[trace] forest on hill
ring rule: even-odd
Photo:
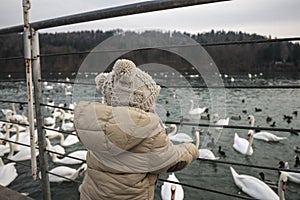
[[[230,45],[204,46],[204,47],[216,64],[220,72],[232,75],[246,75],[249,73],[262,73],[268,77],[276,77],[281,76],[298,78],[300,74],[300,47],[299,43],[283,42],[273,42],[271,43],[248,44]],[[122,30],[103,31],[99,30],[95,31],[86,31],[59,33],[44,33],[40,34],[40,40],[42,71],[44,76],[52,72],[60,72],[67,75],[76,72],[88,53],[90,51],[101,42],[117,33],[122,33]],[[5,78],[9,74],[16,78],[25,77],[25,71],[22,57],[23,53],[22,34],[12,34],[0,36],[0,77]],[[213,30],[209,32],[195,34],[183,33],[201,44],[236,41],[268,39],[269,37],[239,32],[227,31],[217,31]],[[2,59],[13,57],[18,59]],[[182,68],[187,71],[190,69]],[[179,68],[182,66],[176,66]]]

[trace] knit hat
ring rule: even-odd
[[[149,111],[153,106],[160,91],[160,86],[157,85],[150,75],[139,69],[132,61],[125,59],[119,59],[114,63],[113,70],[109,73],[100,73],[95,79],[97,91],[101,91],[107,104],[113,106],[126,106],[135,107],[141,109],[145,111]]]

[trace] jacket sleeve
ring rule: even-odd
[[[181,170],[187,167],[192,161],[197,159],[199,156],[199,151],[197,147],[194,144],[190,143],[186,143],[175,145],[170,141],[166,134],[164,134],[165,139],[164,137],[165,144],[163,145],[168,145],[172,148],[180,148],[180,149],[184,148],[186,150],[181,154],[180,154],[178,159],[174,162],[167,166],[159,170],[150,173],[165,173],[177,171]]]

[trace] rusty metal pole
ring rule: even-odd
[[[28,0],[23,0],[23,7],[24,29],[23,37],[24,47],[24,56],[26,72],[27,93],[28,109],[29,128],[30,132],[31,157],[31,161],[32,173],[33,179],[36,180],[37,172],[36,154],[36,150],[34,128],[33,96],[32,72],[31,55],[31,32],[30,28],[29,19],[30,1]]]
[[[42,109],[41,104],[43,101],[42,95],[41,74],[40,56],[39,39],[39,33],[36,31],[32,29],[32,65],[34,89],[35,105],[36,120],[38,136],[39,156],[39,164],[40,168],[42,185],[43,197],[44,200],[51,200],[51,196],[49,178],[47,171],[49,171],[48,162],[48,155],[46,151],[45,132],[43,128],[44,122],[44,117],[43,119],[44,114]]]

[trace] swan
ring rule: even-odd
[[[283,171],[287,174],[290,181],[295,183],[300,184],[300,171],[298,172],[291,172]],[[278,167],[282,169],[289,169],[289,164],[290,163],[281,161],[280,160],[279,165]],[[281,172],[283,172],[282,170]]]
[[[60,144],[65,147],[66,147],[70,146],[79,142],[79,140],[77,136],[75,135],[69,134],[71,135],[68,135],[65,139],[64,136],[62,133],[55,131],[51,131],[50,134],[46,130],[46,137],[50,139],[52,139],[56,137],[60,137]],[[75,132],[72,133],[75,134]]]
[[[185,133],[177,133],[177,126],[175,124],[171,124],[170,126],[172,129],[172,130],[168,135],[169,139],[173,142],[180,143],[190,143],[194,141],[191,136],[190,136]]]
[[[279,137],[269,132],[265,131],[258,131],[253,134],[253,138],[260,140],[262,140],[268,142],[276,142],[287,139],[286,137]],[[253,115],[249,115],[248,118],[248,119],[250,126],[254,127],[255,123],[255,119]]]
[[[162,186],[161,187],[161,194],[162,200],[183,200],[184,198],[184,191],[181,185],[168,182],[164,182]],[[173,172],[172,174],[170,174],[167,180],[180,183],[179,182],[179,181]]]
[[[4,165],[3,161],[2,160],[0,156],[0,185],[4,186],[8,186],[18,175],[17,171],[15,167],[15,164],[17,163],[9,163]]]
[[[14,154],[14,145],[13,145],[10,143],[9,142],[10,147],[10,151],[8,156],[6,157],[9,159],[13,161],[21,161],[30,160],[31,158],[31,151],[30,147],[25,147],[21,149],[18,153]],[[35,149],[35,155],[38,156],[39,154],[39,153],[38,149]]]
[[[65,157],[61,159],[57,158],[57,154],[55,154],[53,153],[51,157],[52,157],[52,161],[56,163],[69,164],[79,164],[83,162],[82,160],[84,160],[86,160],[87,151],[85,150],[79,150],[74,152],[73,152],[69,154]],[[72,157],[79,158],[77,159],[72,158],[71,157]],[[78,160],[78,159],[81,159],[81,160]],[[69,157],[67,156],[71,156]]]
[[[219,158],[220,157],[216,157],[212,151],[208,149],[203,148],[199,148],[200,142],[200,133],[197,129],[195,132],[196,140],[196,147],[198,148],[199,154],[199,158],[201,158],[213,160],[218,160]]]
[[[61,129],[65,131],[74,131],[74,124],[75,123],[71,122],[66,123],[65,120],[66,120],[65,117],[65,113],[66,115],[65,111],[61,110],[62,112],[63,117],[62,118],[62,122]]]
[[[269,132],[264,131],[261,131],[254,133],[253,138],[260,140],[262,140],[268,142],[276,142],[287,139],[287,137],[279,137]]]
[[[70,112],[67,112],[61,109],[60,108],[60,113],[61,111],[62,115],[60,115],[60,119],[63,120],[63,118],[66,120],[74,121],[74,114]]]
[[[67,87],[65,87],[65,95],[68,96],[72,96],[72,92],[68,91]]]
[[[65,154],[65,150],[62,146],[58,145],[55,145],[53,146],[48,138],[45,138],[46,142],[46,149],[47,149],[54,152],[61,154]],[[52,155],[51,151],[50,154],[51,155]]]
[[[278,182],[278,193],[280,200],[285,200],[285,196],[286,184],[288,180],[288,174],[285,172],[281,172]]]
[[[49,171],[49,181],[52,182],[58,182],[74,180],[79,176],[82,176],[83,172],[86,171],[87,167],[87,165],[88,164],[84,163],[78,169],[74,169],[69,167],[63,166],[56,167]],[[41,180],[41,172],[39,172],[39,177]],[[55,176],[58,175],[60,176]],[[55,174],[57,175],[54,175]],[[66,178],[63,178],[64,177]]]
[[[188,113],[191,115],[201,115],[203,113],[208,111],[208,108],[207,107],[199,108],[194,108],[194,101],[192,100],[190,100],[190,109]]]
[[[268,199],[274,199],[279,200],[279,196],[265,183],[262,181],[254,177],[247,175],[239,175],[231,166],[230,168],[233,179],[237,187],[241,189],[243,192],[256,199],[263,199],[261,200]]]
[[[52,125],[56,123],[56,120],[57,116],[55,115],[54,115],[44,118],[44,123],[47,127],[48,126]]]
[[[11,103],[12,109],[1,109],[2,112],[5,116],[10,114],[11,113],[16,111],[15,107],[15,103]]]
[[[253,153],[252,142],[253,144],[253,130],[249,130],[248,135],[248,139],[240,138],[237,133],[235,133],[234,140],[233,148],[237,151],[241,153],[241,154],[248,155],[252,155]]]
[[[222,126],[228,126],[230,118],[228,117],[224,119],[219,119],[219,115],[217,114],[216,113],[213,117],[215,121],[215,125]],[[223,127],[215,127],[215,129],[223,129]]]
[[[19,126],[15,124],[13,124],[12,127],[14,127],[16,130],[16,134],[11,137],[10,140],[12,140],[23,144],[30,145],[30,139],[29,126],[26,127],[26,131],[24,132],[20,132],[19,130]],[[14,151],[19,151],[24,148],[27,149],[28,147],[21,145],[16,144],[12,144],[14,147]],[[37,129],[34,130],[35,138],[35,142],[37,142],[38,135],[37,130]]]

